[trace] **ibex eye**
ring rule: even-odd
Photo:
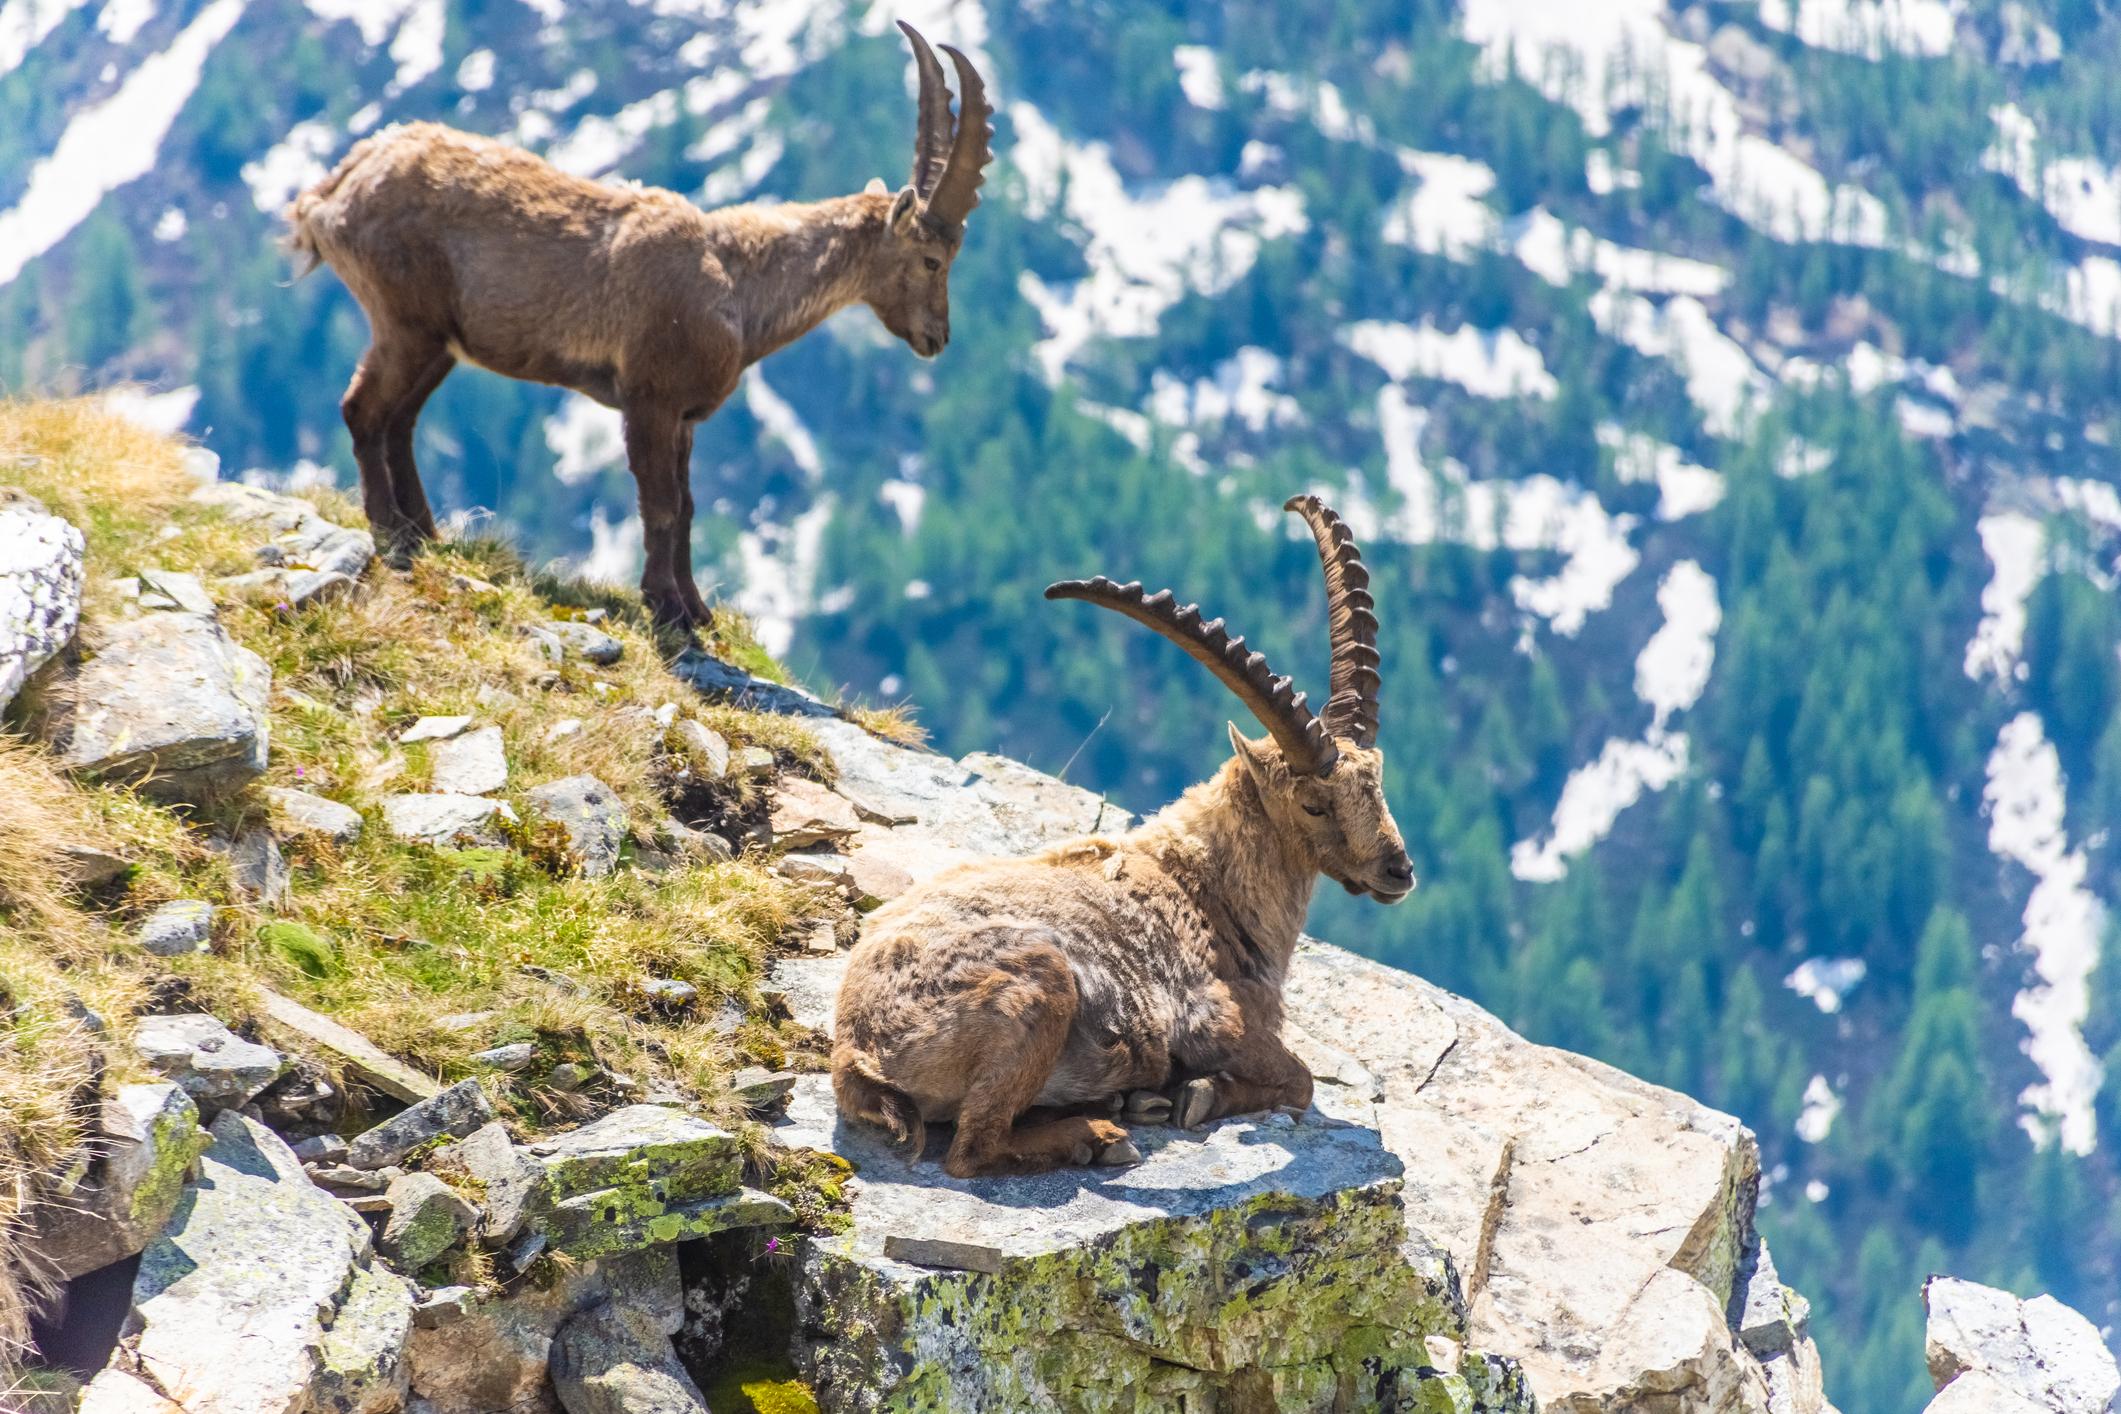
[[[1322,817],[1327,813],[1324,809],[1305,804],[1303,808],[1307,814],[1316,817]]]
[[[924,257],[924,262],[928,271],[933,272],[939,271],[942,267],[941,262],[938,258],[932,256]]]

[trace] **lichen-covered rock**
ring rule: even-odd
[[[491,1104],[475,1080],[465,1080],[413,1105],[359,1135],[350,1142],[347,1163],[356,1169],[373,1170],[398,1163],[417,1147],[443,1137],[464,1137],[493,1119]]]
[[[305,791],[281,787],[266,787],[263,793],[288,835],[317,835],[343,847],[358,841],[362,826],[362,817],[354,808]]]
[[[132,1308],[120,1359],[186,1411],[220,1414],[281,1414],[312,1409],[331,1329],[369,1259],[370,1237],[364,1222],[310,1183],[288,1147],[271,1131],[235,1111],[224,1111],[211,1124],[212,1143],[200,1160],[200,1180],[186,1189],[167,1227],[144,1251],[132,1292]]]
[[[613,789],[593,775],[582,774],[547,783],[527,792],[525,798],[540,813],[558,822],[565,830],[582,872],[589,877],[603,877],[617,867],[629,827],[627,811]]]
[[[152,611],[107,625],[101,647],[54,691],[46,732],[63,765],[84,776],[136,783],[143,792],[167,801],[197,801],[233,790],[262,774],[267,761],[270,670],[262,658],[230,640],[214,617],[177,610]]]
[[[406,841],[441,846],[464,840],[491,845],[503,842],[497,820],[515,821],[516,815],[507,803],[482,797],[448,794],[404,794],[386,797],[381,804],[385,823],[393,836]]]
[[[177,1204],[194,1162],[210,1141],[200,1126],[198,1109],[190,1097],[176,1084],[152,1082],[120,1086],[102,1103],[96,1158],[83,1181],[66,1191],[50,1194],[34,1212],[35,1222],[24,1251],[32,1267],[58,1279],[70,1280],[138,1253],[161,1231]]]
[[[501,728],[488,725],[438,742],[430,750],[430,783],[435,792],[449,795],[482,796],[502,789],[508,781],[508,767]]]
[[[479,1222],[479,1210],[433,1173],[403,1173],[391,1181],[386,1195],[391,1209],[381,1237],[381,1251],[404,1271],[417,1273],[452,1247]]]
[[[1464,1339],[1466,1323],[1447,1261],[1406,1241],[1397,1161],[1361,1123],[1226,1123],[1201,1135],[1148,1127],[1133,1131],[1145,1160],[1125,1170],[1066,1170],[1034,1177],[967,1182],[949,1179],[932,1160],[912,1164],[875,1133],[841,1123],[824,1077],[804,1077],[775,1136],[788,1145],[843,1153],[858,1167],[850,1231],[803,1243],[798,1363],[830,1409],[1169,1409],[1188,1401],[1257,1409],[1530,1409],[1501,1367],[1470,1359],[1471,1374],[1435,1371],[1426,1338]],[[922,1252],[937,1241],[980,1250],[985,1272],[912,1265],[886,1252]]]
[[[320,1367],[311,1388],[313,1414],[399,1414],[409,1390],[408,1346],[412,1328],[413,1288],[407,1280],[377,1263],[356,1269],[350,1289],[337,1310],[320,1348]]]
[[[1970,1373],[1986,1374],[2014,1394],[2054,1414],[2106,1414],[2121,1385],[2121,1371],[2090,1320],[2047,1294],[2024,1301],[2004,1291],[1945,1276],[1934,1276],[1925,1283],[1922,1294],[1927,1314],[1926,1353],[1930,1376],[1939,1390],[1945,1391]]]
[[[555,1334],[573,1314],[613,1302],[644,1313],[663,1335],[675,1334],[683,1320],[683,1300],[675,1251],[661,1248],[562,1266],[548,1282],[522,1282],[506,1292],[457,1289],[418,1308],[410,1344],[411,1392],[433,1414],[548,1414],[555,1409],[548,1374]]]
[[[638,1103],[620,1109],[580,1129],[528,1146],[543,1169],[543,1191],[530,1219],[530,1229],[545,1238],[551,1249],[577,1259],[608,1255],[695,1238],[736,1227],[774,1225],[790,1221],[793,1213],[779,1200],[741,1186],[742,1156],[735,1136],[679,1109]]]
[[[1464,1277],[1472,1345],[1519,1359],[1543,1410],[1582,1411],[1655,1407],[1720,1414],[1769,1408],[1768,1376],[1725,1317],[1751,1237],[1759,1158],[1753,1138],[1736,1120],[1588,1059],[1525,1042],[1481,1009],[1403,972],[1313,942],[1300,948],[1286,992],[1291,1023],[1353,1056],[1384,1093],[1378,1112],[1385,1143],[1405,1162],[1408,1229],[1444,1246]]]
[[[204,1112],[242,1106],[277,1077],[285,1066],[284,1058],[271,1048],[238,1038],[214,1017],[201,1013],[141,1017],[133,1043],[148,1067],[178,1084]]]
[[[676,1357],[670,1340],[654,1313],[609,1303],[572,1316],[561,1328],[555,1343],[552,1371],[556,1395],[567,1414],[709,1414],[705,1400]]]
[[[7,707],[31,675],[69,643],[77,627],[84,580],[84,539],[79,530],[21,493],[0,492],[0,709]]]
[[[544,1169],[528,1151],[512,1143],[504,1125],[497,1121],[484,1125],[461,1140],[436,1149],[429,1164],[434,1172],[468,1181],[480,1193],[479,1237],[489,1245],[505,1245],[519,1233],[533,1204],[541,1195]]]
[[[174,957],[207,950],[216,906],[200,900],[177,900],[159,906],[144,921],[135,935],[135,941],[146,951],[157,956]]]

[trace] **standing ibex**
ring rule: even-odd
[[[1377,731],[1378,652],[1368,576],[1346,526],[1314,496],[1287,502],[1309,522],[1324,566],[1331,634],[1331,693],[1321,719],[1218,621],[1203,623],[1198,608],[1101,578],[1051,585],[1046,597],[1080,599],[1123,613],[1170,639],[1225,683],[1268,731],[1271,741],[1249,741],[1231,726],[1232,760],[1130,834],[1065,843],[1028,858],[974,863],[941,874],[870,916],[839,991],[832,1069],[842,1112],[920,1147],[926,1120],[956,1120],[945,1169],[960,1178],[1138,1157],[1125,1131],[1109,1120],[1078,1115],[1017,1123],[1033,1106],[1076,1107],[1128,1091],[1173,1086],[1177,1122],[1188,1128],[1223,1115],[1311,1102],[1311,1075],[1280,1041],[1284,976],[1320,872],[1389,904],[1406,896],[1416,879],[1383,793]]]
[[[950,94],[937,58],[919,34],[903,23],[920,75],[913,181],[894,196],[877,181],[866,192],[803,205],[746,205],[705,212],[668,190],[577,179],[516,148],[433,124],[411,124],[365,140],[290,209],[293,248],[337,271],[369,317],[373,339],[342,401],[371,527],[398,563],[437,530],[413,458],[413,431],[422,406],[460,359],[514,378],[565,386],[619,410],[644,522],[644,598],[658,620],[686,627],[705,623],[709,614],[690,573],[692,430],[734,391],[744,370],[851,303],[863,302],[922,358],[937,355],[949,340],[948,276],[991,155],[991,110],[980,77],[960,52],[945,45],[959,78],[959,113],[953,130]]]

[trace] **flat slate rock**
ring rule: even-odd
[[[268,758],[270,669],[260,656],[234,643],[212,617],[178,611],[153,611],[107,625],[101,647],[55,694],[50,741],[65,768],[86,776],[136,783],[143,792],[163,801],[193,802],[238,788],[263,772]]]
[[[388,1096],[410,1105],[431,1098],[441,1089],[435,1080],[403,1063],[348,1027],[283,995],[261,987],[257,989],[262,1011],[276,1024],[300,1037],[309,1046],[326,1054],[362,1082]]]
[[[1355,1391],[1356,1407],[1447,1408],[1529,1410],[1508,1366],[1475,1358],[1456,1376],[1429,1369],[1428,1336],[1464,1340],[1465,1317],[1444,1259],[1405,1242],[1399,1162],[1361,1118],[1294,1124],[1230,1120],[1199,1134],[1142,1125],[1131,1132],[1145,1158],[1129,1168],[1067,1169],[1038,1176],[968,1181],[950,1179],[936,1163],[949,1135],[939,1126],[924,1162],[912,1162],[876,1131],[840,1121],[826,1076],[801,1077],[775,1141],[842,1154],[856,1165],[850,1231],[803,1242],[798,1330],[831,1331],[829,1339],[799,1340],[798,1363],[825,1407],[1029,1409],[1080,1408],[1150,1409],[1266,1395],[1276,1408],[1335,1408],[1334,1391]]]
[[[202,1013],[142,1017],[134,1033],[134,1046],[148,1067],[179,1085],[204,1112],[241,1106],[278,1077],[285,1065],[283,1057],[271,1048],[238,1038],[213,1016]]]
[[[751,710],[822,719],[836,719],[838,714],[833,708],[802,690],[761,679],[696,648],[687,650],[669,664],[671,672],[711,700],[725,702]]]
[[[509,771],[501,729],[496,726],[486,726],[437,742],[430,750],[430,784],[435,793],[468,796],[483,796],[502,789],[507,783]]]
[[[288,835],[306,834],[320,836],[342,846],[357,842],[362,829],[362,818],[358,811],[349,806],[306,791],[283,787],[265,787],[262,793],[284,824]]]

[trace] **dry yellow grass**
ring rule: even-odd
[[[674,645],[647,625],[636,596],[528,571],[505,545],[474,541],[431,549],[406,573],[375,569],[354,596],[297,610],[222,599],[223,626],[272,665],[270,785],[295,786],[353,805],[366,819],[362,839],[343,849],[306,837],[286,845],[295,880],[291,903],[271,914],[238,897],[213,842],[265,821],[270,810],[258,788],[182,817],[116,788],[71,781],[32,743],[0,735],[0,1388],[22,1325],[23,1296],[6,1282],[6,1249],[32,1174],[60,1166],[81,1142],[80,1083],[100,1062],[125,1075],[124,1025],[151,985],[183,986],[194,1003],[298,1050],[258,1014],[258,989],[269,986],[337,1017],[407,1061],[442,1077],[475,1074],[469,1054],[506,1041],[535,1041],[540,1059],[521,1075],[483,1077],[503,1111],[532,1126],[575,1120],[595,1108],[660,1091],[735,1124],[723,1077],[735,1062],[787,1059],[790,1040],[757,1012],[756,982],[781,934],[825,906],[815,891],[780,880],[756,857],[699,866],[670,859],[669,802],[733,827],[764,810],[755,785],[739,776],[709,785],[656,712],[666,704],[720,732],[733,746],[766,746],[785,767],[829,779],[829,764],[799,722],[703,702],[665,667]],[[179,447],[105,414],[92,402],[0,402],[0,486],[20,486],[87,532],[91,581],[81,638],[93,652],[99,623],[127,610],[107,582],[150,566],[217,577],[252,569],[255,535],[192,503]],[[433,751],[397,739],[418,716],[460,714],[500,729],[511,770],[505,797],[526,823],[503,848],[426,848],[392,840],[379,817],[384,796],[426,788]],[[540,782],[584,773],[602,778],[626,803],[642,864],[604,879],[582,878],[522,794]],[[179,960],[146,956],[126,938],[152,906],[182,896],[219,905],[211,953]],[[624,653],[609,667],[546,659],[530,629],[601,608]],[[106,848],[135,862],[128,879],[86,897],[68,878],[66,844]],[[739,617],[719,615],[709,646],[752,671],[778,674]],[[691,1016],[660,1010],[641,986],[654,977],[692,982],[701,999]],[[362,523],[344,496],[312,496],[340,524]],[[595,1070],[580,1089],[551,1083],[563,1061]],[[899,713],[869,719],[902,740],[914,727]],[[100,1041],[78,1015],[77,1001],[112,1023]]]

